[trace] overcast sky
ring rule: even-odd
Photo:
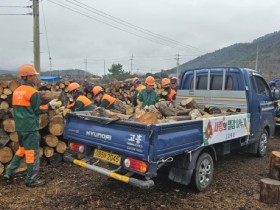
[[[41,0],[40,5],[41,72],[50,69],[61,69],[77,68],[85,70],[97,75],[103,75],[105,62],[105,73],[114,64],[122,63],[124,71],[130,71],[132,66],[132,72],[138,73],[157,72],[175,67],[177,54],[179,53],[180,63],[184,63],[201,55],[238,43],[250,42],[257,38],[279,30],[280,26],[280,0],[274,0],[135,0]],[[0,69],[15,69],[19,66],[26,63],[33,63],[33,18],[29,15],[0,15]],[[25,14],[33,11],[27,8],[7,7],[2,6],[27,6],[33,3],[29,0],[0,0],[0,14]],[[52,59],[52,68],[49,59],[49,53]],[[131,63],[132,54],[133,58]]]

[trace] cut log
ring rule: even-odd
[[[65,142],[61,141],[59,141],[56,147],[56,152],[57,152],[61,154],[65,153],[67,148],[67,146]]]
[[[54,148],[46,146],[46,147],[43,148],[44,152],[44,156],[48,158],[52,157],[54,153]]]
[[[150,105],[148,108],[150,113],[152,113],[156,114],[157,118],[158,119],[162,119],[163,117],[162,113],[154,106],[156,105]]]
[[[0,120],[2,120],[7,119],[12,117],[12,114],[10,110],[2,109],[0,109]]]
[[[193,98],[189,97],[191,98],[189,98],[182,100],[180,104],[182,104],[180,105],[186,108],[199,109],[199,107],[195,101],[194,102]]]
[[[9,134],[9,136],[10,140],[14,142],[18,142],[19,140],[17,132],[16,131]]]
[[[158,123],[157,114],[148,112],[145,113],[135,120],[138,122],[146,124],[156,124]]]
[[[0,148],[6,145],[9,141],[9,136],[6,132],[5,130],[4,132],[4,130],[0,128]]]
[[[51,134],[47,134],[49,135],[46,135],[43,137],[44,141],[45,144],[50,147],[56,147],[59,141],[57,137],[57,136]]]
[[[132,114],[134,110],[133,111],[133,107],[131,107],[123,103],[121,100],[117,99],[114,103],[114,108],[119,111],[123,114],[128,114],[126,115]]]
[[[53,91],[45,90],[46,91],[41,90],[43,91],[38,91],[38,93],[39,93],[42,104],[48,104],[51,100],[56,99],[58,99],[60,95],[61,92],[57,91]]]
[[[7,162],[11,161],[12,157],[13,157],[13,153],[12,149],[6,146],[1,148],[0,149],[0,162],[3,163],[9,163]]]
[[[13,80],[11,81],[10,81],[8,85],[9,89],[13,92],[15,89],[21,85],[21,82],[17,80]]]
[[[270,160],[270,178],[273,179],[280,181],[280,151],[272,151],[271,157]]]
[[[190,115],[192,120],[196,119],[202,116],[199,110],[197,109],[192,109],[194,110],[190,111],[189,115]]]
[[[15,132],[15,124],[14,119],[10,118],[3,120],[2,125],[3,129],[7,132]]]
[[[261,178],[260,189],[260,201],[265,203],[268,204],[276,204],[280,202],[280,181],[268,178],[263,178],[262,180]]]
[[[178,110],[172,107],[169,107],[167,103],[163,102],[158,102],[160,103],[157,103],[158,108],[160,112],[164,117],[173,116],[177,116],[177,112]]]
[[[48,114],[41,114],[39,117],[39,129],[43,129],[44,128],[48,125],[49,121],[49,119]]]
[[[19,147],[19,143],[17,142],[10,141],[8,144],[8,147],[11,148],[14,153],[16,153],[16,151],[17,151]]]
[[[8,109],[10,106],[8,102],[6,101],[2,101],[0,104],[0,109],[8,110]]]
[[[49,128],[49,132],[54,135],[57,136],[59,136],[63,134],[64,124],[54,123],[49,123],[49,127],[47,128]]]

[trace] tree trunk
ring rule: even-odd
[[[272,151],[272,152],[270,160],[270,177],[271,179],[280,180],[280,151]]]
[[[0,148],[0,162],[3,163],[8,163],[10,160],[11,162],[11,160],[13,156],[13,152],[11,148],[5,146],[5,147]]]
[[[267,204],[275,204],[280,202],[280,181],[268,178],[263,178],[262,180],[261,178],[260,191],[260,201],[263,202]]]

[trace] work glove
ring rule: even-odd
[[[49,104],[52,109],[59,108],[62,104],[62,102],[60,101],[57,100],[59,99],[54,99],[50,101]]]

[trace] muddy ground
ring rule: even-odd
[[[268,177],[270,157],[271,151],[276,150],[280,151],[280,128],[270,141],[268,155],[263,158],[258,158],[242,152],[236,152],[220,159],[215,166],[214,179],[210,187],[206,192],[200,193],[195,192],[191,188],[174,183],[168,180],[166,171],[162,170],[159,176],[155,179],[155,187],[148,190],[142,190],[137,188],[106,177],[85,169],[67,163],[63,163],[59,166],[55,167],[49,166],[42,166],[41,175],[47,179],[48,184],[44,186],[31,189],[24,186],[24,174],[16,174],[13,185],[6,185],[0,176],[0,209],[107,209],[228,209],[251,210],[263,209],[267,210],[271,209],[280,210],[280,204],[269,205],[259,202],[260,179]]]

